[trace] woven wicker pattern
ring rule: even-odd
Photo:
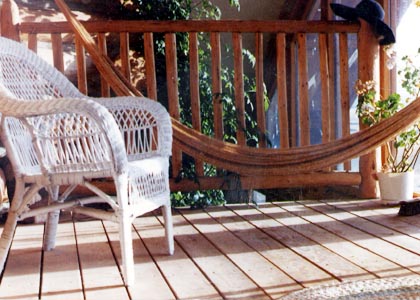
[[[120,224],[120,237],[124,278],[127,285],[134,281],[131,223],[134,218],[159,207],[163,207],[167,240],[170,254],[173,254],[173,239],[169,192],[168,170],[172,144],[172,129],[169,115],[162,105],[149,99],[136,97],[90,98],[83,95],[58,71],[42,60],[23,45],[4,38],[0,38],[0,104],[2,141],[5,146],[15,172],[16,182],[16,190],[0,242],[0,266],[3,267],[17,221],[26,217],[49,212],[44,248],[51,250],[54,246],[55,233],[60,209],[72,209],[90,216],[115,221]],[[91,184],[90,179],[107,178],[115,180],[116,197],[111,197]],[[49,206],[35,209],[28,207],[38,198],[34,197],[42,187],[48,191],[51,199]],[[70,195],[77,185],[84,185],[93,191],[98,197],[74,200]],[[114,211],[104,211],[84,206],[96,202],[104,202],[109,204]],[[64,192],[58,193],[58,186],[69,186]]]
[[[416,277],[411,276],[409,277],[400,277],[381,279],[368,280],[362,281],[346,282],[339,284],[309,288],[293,293],[281,298],[281,300],[411,300],[420,299],[420,279],[417,275]]]

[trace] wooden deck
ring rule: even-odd
[[[135,239],[136,284],[129,289],[124,288],[116,261],[120,260],[117,238],[117,228],[114,224],[97,221],[66,221],[59,225],[56,250],[48,252],[41,251],[43,225],[18,225],[9,258],[0,284],[0,299],[203,299],[276,299],[289,292],[312,286],[343,281],[411,275],[420,273],[420,216],[404,217],[397,216],[398,208],[381,206],[377,201],[330,201],[285,202],[258,206],[236,205],[199,210],[175,210],[174,227],[176,237],[176,250],[174,256],[167,256],[163,237],[164,233],[160,218],[149,216],[136,219],[133,231]]]

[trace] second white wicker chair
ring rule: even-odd
[[[89,98],[80,93],[67,78],[23,45],[0,37],[0,93],[1,137],[14,170],[16,181],[15,192],[0,241],[0,273],[4,266],[18,220],[49,212],[44,241],[44,250],[53,249],[60,209],[70,209],[97,218],[118,222],[122,256],[122,272],[126,286],[134,282],[134,266],[131,231],[134,218],[162,206],[169,254],[174,252],[168,173],[172,142],[172,130],[170,118],[164,107],[157,102],[146,98],[130,97],[100,98]],[[110,196],[92,184],[91,179],[110,178],[115,182],[116,196]],[[31,210],[34,195],[43,187],[49,192],[50,198],[48,205]],[[98,196],[81,199],[72,199],[72,193],[78,184],[87,187]],[[107,203],[113,210],[102,210],[84,205],[97,202]]]

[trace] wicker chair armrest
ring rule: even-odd
[[[130,160],[134,160],[152,156],[157,154],[163,156],[170,156],[172,149],[172,128],[171,119],[165,107],[156,101],[143,97],[129,97],[97,98],[91,99],[108,108],[115,118],[117,123],[124,138],[128,155]]]
[[[45,161],[48,154],[44,151],[59,151],[59,148],[67,147],[67,152],[74,152],[68,155],[79,155],[75,151],[84,152],[92,151],[96,153],[79,153],[81,157],[62,158],[63,161],[67,160],[76,166],[76,160],[79,165],[83,165],[83,161],[89,156],[103,157],[107,161],[113,165],[114,172],[121,173],[126,171],[127,165],[126,150],[117,125],[109,111],[103,106],[93,101],[86,99],[62,98],[54,98],[45,100],[23,101],[6,97],[0,94],[0,101],[3,125],[8,116],[21,120],[24,125],[28,127],[36,142],[34,144],[38,153],[38,159],[48,165]],[[58,124],[61,129],[52,130],[50,124]],[[59,153],[55,159],[57,160],[69,153]],[[63,165],[57,167],[58,172],[62,167],[64,173],[67,168]],[[90,158],[89,164],[95,163],[95,158]],[[47,144],[55,146],[48,149]],[[101,150],[95,150],[94,144]],[[49,127],[48,131],[42,128]],[[98,164],[103,163],[98,160]]]

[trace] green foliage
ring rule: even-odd
[[[123,18],[130,17],[137,20],[176,20],[199,19],[219,19],[221,15],[220,9],[209,0],[130,0],[123,0],[122,4],[125,13],[132,12],[128,15]],[[239,0],[229,0],[230,5],[240,9]]]
[[[376,92],[373,87],[368,89],[365,93],[361,94],[359,93],[361,96],[358,103],[357,110],[360,119],[361,117],[362,123],[370,126],[378,123],[384,119],[386,119],[390,117],[403,107],[401,100],[401,96],[397,93],[393,93],[384,99],[376,99]],[[364,85],[368,86],[369,82]],[[359,83],[359,88],[361,84],[363,83]]]
[[[232,69],[225,67],[221,68],[221,76],[223,91],[221,95],[213,95],[211,81],[211,52],[208,34],[199,34],[199,71],[201,119],[202,132],[210,136],[214,136],[213,107],[214,98],[220,99],[223,108],[224,140],[229,142],[236,143],[236,130],[242,130],[246,135],[248,145],[256,146],[258,142],[258,133],[255,118],[255,81],[244,75],[245,103],[245,114],[246,128],[238,128],[238,117],[235,102],[233,81],[234,73]],[[124,18],[146,20],[177,20],[200,19],[219,19],[221,15],[220,9],[208,0],[193,1],[189,0],[123,0],[122,7]],[[177,62],[179,82],[180,117],[182,122],[188,126],[192,127],[189,79],[189,41],[187,33],[176,33],[177,45]],[[174,206],[204,207],[209,205],[225,203],[223,191],[217,190],[205,190],[207,191],[179,192],[171,193],[171,201]],[[167,100],[165,51],[164,34],[154,34],[155,47],[156,74],[158,85],[158,98],[164,105]],[[197,181],[194,159],[184,155],[182,169],[176,180],[185,178]],[[130,43],[133,49],[141,53],[144,51],[143,46],[142,35],[131,37]],[[214,166],[204,164],[204,176],[211,176],[220,175]],[[255,65],[255,59],[250,51],[244,50],[243,54],[248,60],[251,65]],[[239,0],[229,0],[230,5],[239,8]],[[226,55],[231,55],[230,49],[225,49]],[[266,99],[266,107],[268,107],[268,99]]]
[[[383,99],[378,99],[375,87],[375,82],[371,81],[362,83],[360,80],[356,84],[356,90],[359,96],[359,100],[357,108],[357,113],[363,124],[371,126],[376,124],[392,116],[405,106],[400,94],[394,93]],[[383,170],[391,172],[406,172],[413,169],[420,154],[420,123],[417,122],[395,137],[391,141],[386,143],[387,159],[383,166]],[[411,98],[406,101],[408,102],[419,97],[420,87],[420,69],[409,56],[404,56],[402,60],[404,65],[398,73],[402,78],[401,86],[407,91]]]

